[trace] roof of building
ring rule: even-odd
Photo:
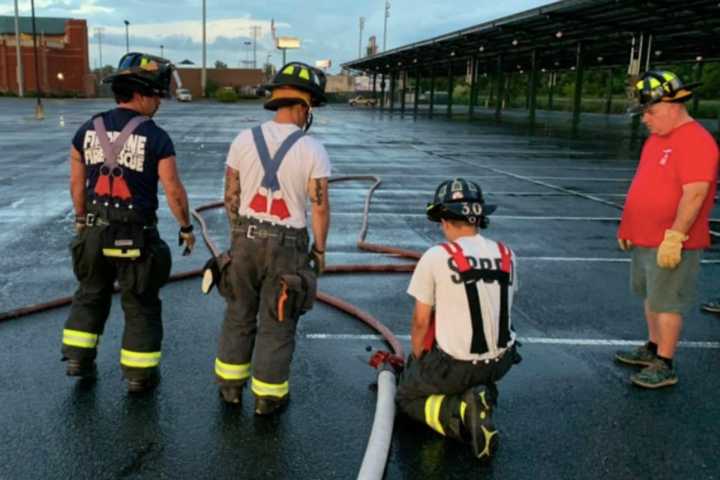
[[[66,18],[46,17],[36,17],[36,31],[38,34],[51,35],[65,35],[65,22],[71,19]],[[0,34],[15,34],[15,16],[0,16]],[[32,17],[19,17],[19,27],[20,33],[32,35]]]
[[[540,7],[400,47],[343,64],[346,68],[381,73],[402,70],[428,70],[434,65],[463,72],[469,59],[475,57],[489,69],[497,70],[499,58],[504,72],[529,67],[533,51],[538,68],[566,69],[575,64],[580,43],[586,67],[628,65],[632,44],[640,48],[640,34],[644,34],[643,39],[645,49],[651,41],[653,60],[664,63],[690,62],[701,56],[706,60],[720,58],[720,51],[716,46],[720,31],[720,3],[716,0],[685,0],[681,2],[665,0],[562,0]]]

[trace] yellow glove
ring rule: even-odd
[[[618,245],[621,250],[626,252],[632,249],[633,245],[630,240],[619,238],[617,238]]]
[[[677,267],[681,260],[681,255],[683,244],[689,237],[681,232],[668,229],[665,233],[664,239],[658,248],[657,257],[657,263],[660,268],[673,269]]]

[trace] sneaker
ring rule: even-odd
[[[674,369],[669,368],[663,360],[656,358],[651,365],[648,366],[638,373],[631,376],[632,383],[641,387],[652,389],[675,385],[678,381],[678,377]]]
[[[615,360],[622,363],[631,365],[650,366],[657,358],[657,356],[651,352],[646,344],[645,344],[635,349],[628,351],[617,351],[615,354]]]
[[[238,404],[241,402],[241,398],[244,384],[239,385],[227,385],[219,387],[219,393],[222,399],[227,403]]]
[[[263,416],[271,414],[281,409],[286,406],[289,400],[289,396],[287,395],[281,398],[273,397],[257,397],[255,401],[255,414]]]
[[[720,298],[718,298],[711,301],[702,304],[701,309],[707,312],[716,313],[720,313]]]
[[[142,393],[153,390],[160,382],[160,376],[159,372],[153,372],[148,376],[140,378],[127,378],[127,387],[129,393]]]
[[[488,389],[484,386],[480,386],[467,390],[462,397],[462,402],[466,405],[464,414],[462,420],[466,430],[469,435],[471,444],[475,457],[481,460],[488,461],[494,454],[498,445],[498,432],[493,423],[491,418],[492,412]]]
[[[97,370],[95,361],[84,361],[69,359],[68,358],[66,372],[67,376],[80,377],[83,379],[95,379],[97,375]]]

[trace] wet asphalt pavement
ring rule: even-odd
[[[563,126],[537,128],[532,134],[519,125],[424,119],[339,107],[318,110],[313,133],[328,147],[335,175],[376,174],[384,180],[372,203],[368,241],[422,250],[441,240],[439,229],[424,219],[424,207],[437,183],[451,176],[467,176],[481,183],[488,202],[500,205],[486,235],[504,241],[517,252],[520,289],[513,312],[525,359],[500,384],[500,405],[494,417],[502,435],[500,451],[491,465],[477,465],[465,446],[446,441],[421,425],[398,417],[386,475],[388,479],[522,478],[623,479],[720,479],[720,317],[692,311],[686,318],[683,340],[691,342],[677,352],[680,384],[661,391],[642,391],[629,384],[630,369],[613,364],[612,355],[620,340],[643,341],[645,333],[640,302],[628,292],[628,257],[616,248],[614,237],[620,210],[636,164],[638,147],[621,126],[591,120],[579,137],[571,137]],[[165,328],[162,383],[153,395],[129,397],[118,368],[123,313],[115,303],[99,352],[99,380],[91,385],[66,378],[58,349],[67,308],[0,323],[0,479],[51,478],[205,478],[348,479],[356,477],[369,433],[375,406],[374,372],[360,361],[369,355],[365,347],[385,348],[358,322],[321,304],[301,320],[292,371],[290,408],[277,418],[255,418],[252,397],[247,391],[240,407],[222,404],[213,381],[213,363],[224,303],[218,295],[201,296],[197,279],[168,285],[163,291]],[[94,112],[112,107],[108,101],[47,101],[45,122],[32,120],[33,101],[0,98],[0,312],[70,294],[74,286],[67,245],[71,237],[72,214],[68,188],[67,153],[73,131]],[[195,207],[221,198],[225,152],[238,131],[270,117],[256,105],[182,104],[167,102],[157,119],[175,141],[181,175]],[[403,274],[353,274],[322,277],[320,288],[374,314],[407,343],[412,302],[404,292],[410,276]],[[368,182],[334,184],[331,191],[332,218],[328,263],[395,263],[393,258],[359,252],[355,247]],[[183,258],[174,242],[177,229],[161,197],[161,233],[173,249],[175,273],[202,266],[208,255],[201,243],[193,256]],[[705,255],[699,285],[699,300],[720,295],[720,250],[717,243]],[[206,214],[215,242],[227,246],[226,217],[219,211]]]

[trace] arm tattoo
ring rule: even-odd
[[[315,196],[316,198],[314,200],[317,205],[320,206],[323,204],[323,196],[322,179],[315,179]]]
[[[225,193],[225,206],[227,214],[231,224],[235,223],[239,214],[238,213],[240,201],[240,184],[238,178],[226,178]]]

